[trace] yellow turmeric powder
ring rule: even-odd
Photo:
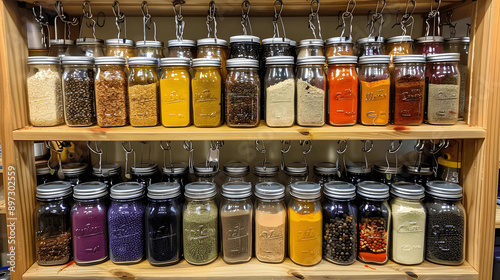
[[[188,126],[191,121],[190,79],[189,68],[186,66],[177,66],[175,67],[162,67],[162,76],[160,82],[161,104],[161,118],[163,126],[172,127],[177,127]]]
[[[317,210],[313,212],[307,211],[301,211],[297,212],[290,208],[289,209],[289,255],[291,260],[296,263],[302,265],[314,265],[320,262],[322,257],[322,212]],[[301,209],[306,209],[310,207],[305,207]],[[315,209],[313,205],[311,209]],[[312,202],[305,202],[310,204]]]
[[[390,79],[379,80],[372,82],[368,82],[360,80],[361,87],[360,94],[361,95],[360,102],[360,119],[362,124],[367,125],[386,125],[389,121],[389,112],[390,90]]]
[[[192,90],[193,96],[192,100],[193,108],[193,122],[195,126],[202,127],[216,127],[222,124],[221,104],[222,98],[222,81],[220,69],[219,67],[195,67],[192,82]]]

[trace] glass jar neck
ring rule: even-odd
[[[37,200],[41,202],[53,202],[66,200],[70,198],[71,196],[71,194],[68,195],[59,197],[49,198],[38,198],[37,196]]]
[[[149,202],[152,203],[160,203],[173,202],[177,201],[180,197],[181,196],[177,196],[175,197],[162,199],[152,198],[148,197]]]
[[[353,202],[356,198],[357,197],[349,198],[337,198],[326,195],[325,194],[325,198],[330,201],[348,202]]]
[[[111,197],[111,200],[112,202],[121,203],[133,202],[142,200],[144,197],[144,195],[142,195],[142,196],[134,198],[128,199],[119,199]]]
[[[209,202],[214,201],[215,196],[210,196],[212,197],[200,198],[194,198],[184,197],[186,198],[186,202]]]
[[[300,203],[304,203],[319,202],[319,201],[321,197],[313,198],[303,198],[297,197],[293,195],[290,197],[295,201]]]
[[[105,201],[107,196],[104,196],[99,198],[85,199],[80,199],[74,198],[74,200],[76,203],[87,204],[101,203]]]

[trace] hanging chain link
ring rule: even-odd
[[[207,12],[207,18],[206,22],[208,33],[207,38],[213,38],[217,41],[217,19],[216,21],[217,13],[217,9],[213,0],[209,4],[209,8]]]
[[[387,165],[386,172],[389,172],[390,166],[389,155],[392,154],[394,155],[395,159],[395,166],[397,169],[398,165],[398,158],[397,153],[401,147],[402,145],[402,140],[397,140],[397,144],[398,143],[396,146],[396,140],[391,140],[389,149],[387,150],[385,154],[385,158]]]
[[[95,40],[96,38],[95,32],[96,30],[96,26],[101,27],[103,27],[105,23],[105,16],[103,12],[99,12],[97,18],[97,22],[94,18],[92,12],[91,5],[89,1],[85,1],[82,5],[83,13],[82,15],[81,22],[79,30],[79,38],[83,38],[82,37],[81,35],[83,26],[83,22],[85,22],[86,27],[92,29],[92,35]],[[99,24],[99,20],[102,16],[103,18],[103,22]]]
[[[426,36],[429,36],[430,32],[430,22],[432,19],[433,23],[433,36],[440,36],[440,14],[439,9],[441,4],[441,0],[431,0],[430,4],[431,8],[426,19],[425,18],[426,28]],[[436,9],[434,9],[434,5],[432,4],[437,1],[437,5]],[[436,34],[436,29],[437,31],[437,35]]]
[[[63,38],[66,39],[70,39],[71,37],[71,28],[67,28],[69,27],[78,25],[79,21],[75,16],[72,20],[68,20],[66,15],[64,14],[64,10],[63,5],[61,1],[56,1],[54,5],[56,13],[57,13],[56,17],[54,19],[55,35],[55,39],[58,40],[57,19],[59,19],[63,24],[64,22],[64,34]]]
[[[340,28],[341,26],[342,30],[340,37],[344,37],[346,27],[346,20],[349,20],[349,36],[345,36],[346,37],[351,37],[352,35],[352,29],[353,13],[356,6],[356,1],[354,0],[350,0],[347,4],[346,11],[344,12],[339,11],[338,18],[338,25],[336,29]],[[352,8],[350,8],[351,6],[352,4]]]
[[[244,0],[241,5],[242,13],[241,24],[243,29],[243,33],[244,35],[248,35],[248,30],[250,30],[250,35],[253,35],[253,33],[249,15],[250,11],[250,3],[248,0]]]
[[[367,27],[369,31],[369,36],[367,37],[372,37],[374,32],[375,32],[375,27],[378,23],[379,24],[378,29],[378,37],[381,37],[381,34],[382,28],[385,22],[383,16],[383,12],[386,6],[386,0],[382,0],[382,4],[380,9],[379,11],[380,4],[380,0],[378,0],[377,3],[375,11],[370,18],[370,10],[369,13],[369,20],[366,27]]]
[[[283,33],[283,41],[286,37],[286,33],[282,17],[282,13],[284,5],[282,0],[276,0],[274,3],[273,27],[273,38],[277,38],[281,37],[278,23],[278,19],[280,21]]]
[[[183,40],[183,36],[185,24],[182,13],[182,5],[186,3],[185,2],[184,0],[174,0],[173,2],[172,0],[174,13],[174,18],[176,26],[176,37],[178,41],[182,41]]]
[[[316,29],[318,30],[318,34],[320,39],[322,39],[321,26],[319,17],[319,13],[320,5],[319,0],[311,0],[310,15],[309,13],[308,24],[308,28],[312,30],[315,39],[317,39]]]
[[[45,17],[43,15],[43,10],[42,6],[38,1],[34,1],[33,4],[32,10],[34,17],[35,20],[39,23],[40,27],[41,37],[41,41],[42,45],[46,48],[50,45],[50,37],[49,20],[45,21]],[[39,11],[37,15],[37,5]],[[44,31],[47,30],[47,32]]]
[[[157,36],[156,38],[157,33],[156,28],[156,22],[152,20],[152,16],[150,15],[147,1],[143,1],[141,5],[141,8],[143,16],[143,36],[144,44],[146,44],[146,37],[147,39],[146,33],[146,29],[151,30],[151,25],[153,25],[154,42],[155,41],[157,41]]]
[[[396,23],[390,28],[393,28],[399,24],[402,30],[402,36],[406,36],[408,28],[409,30],[410,28],[410,37],[412,37],[413,30],[414,24],[414,19],[413,14],[415,10],[416,6],[416,0],[408,0],[406,4],[405,12],[404,12],[399,20],[398,21],[398,16],[401,11],[398,11],[396,17]],[[409,5],[411,2],[412,6],[412,7],[410,11],[409,10]]]
[[[120,11],[119,1],[114,1],[112,8],[113,12],[115,16],[115,24],[117,28],[118,32],[117,37],[119,40],[121,37],[121,26],[123,23],[125,32],[124,40],[127,36],[126,23],[126,18],[125,14]]]

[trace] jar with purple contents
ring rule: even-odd
[[[124,182],[123,181],[121,177],[121,166],[117,163],[104,163],[101,165],[95,165],[93,168],[93,174],[94,180],[107,184],[108,188],[109,188],[114,185],[120,183]]]
[[[357,41],[357,51],[358,57],[364,56],[379,55],[383,55],[385,54],[384,47],[384,37],[380,37],[376,36],[378,37],[368,37],[362,38]]]
[[[155,163],[149,163],[145,162],[143,163],[139,163],[134,166],[131,166],[130,171],[132,177],[130,181],[137,182],[143,184],[144,188],[146,188],[151,184],[159,182],[160,180],[158,165]]]
[[[76,263],[80,265],[85,265],[98,263],[107,260],[108,256],[108,237],[106,219],[107,211],[106,200],[108,193],[108,188],[107,184],[100,182],[94,181],[80,184],[74,187],[74,191],[73,195],[75,202],[72,208],[71,213],[73,236],[73,257]]]
[[[443,53],[444,38],[440,36],[423,36],[425,37],[420,37],[415,40],[415,54],[421,54],[425,55],[434,54],[438,54]]]
[[[111,187],[111,203],[107,217],[108,221],[109,243],[109,254],[112,262],[118,264],[131,264],[140,262],[144,255],[144,221],[145,205],[143,204],[144,190],[145,189],[141,183],[133,182],[127,182],[115,185]]]

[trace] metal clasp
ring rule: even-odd
[[[304,159],[303,163],[307,166],[307,159],[306,155],[310,153],[312,149],[312,142],[309,140],[300,140],[299,143],[302,147],[303,161]]]
[[[387,164],[387,168],[386,171],[389,172],[390,164],[389,159],[389,155],[392,154],[393,154],[395,158],[395,164],[397,169],[398,165],[398,158],[397,153],[401,147],[402,145],[402,140],[397,140],[397,146],[395,140],[391,140],[389,149],[386,151],[385,155],[385,159]]]
[[[207,12],[207,18],[206,22],[208,33],[207,38],[215,38],[215,42],[217,39],[217,23],[216,19],[217,15],[217,9],[214,1],[210,1],[209,6],[209,8]],[[213,29],[212,27],[213,24]]]
[[[286,165],[284,157],[284,154],[288,153],[290,151],[291,147],[291,141],[289,140],[280,140],[281,146],[282,146],[280,151],[281,153],[281,162],[280,166],[281,170],[284,170]]]
[[[87,141],[86,144],[90,151],[91,151],[99,156],[99,171],[101,174],[102,170],[102,159],[103,151],[102,149],[98,147],[98,143],[97,141],[93,144],[95,144],[95,148],[92,148],[91,143],[91,141]],[[105,176],[107,176],[107,174],[102,174]]]
[[[382,28],[385,22],[382,14],[386,6],[386,0],[382,0],[382,5],[379,11],[380,1],[381,0],[378,0],[377,3],[375,11],[372,15],[371,13],[371,18],[368,22],[367,26],[366,26],[369,30],[369,36],[367,37],[372,37],[372,36],[375,31],[375,26],[378,22],[379,23],[378,32],[378,36],[376,37],[381,37],[381,34]]]
[[[339,11],[338,18],[338,25],[336,29],[342,27],[342,31],[340,37],[344,37],[345,31],[346,24],[346,20],[349,19],[349,36],[345,36],[346,38],[350,38],[352,35],[352,27],[353,13],[356,6],[356,1],[354,0],[349,0],[347,4],[346,10],[343,13]],[[351,10],[350,8],[351,4],[352,6]],[[341,24],[340,20],[341,21],[343,22]]]
[[[146,40],[147,36],[146,35],[146,28],[149,30],[151,30],[151,24],[153,24],[154,40],[154,41],[158,40],[156,38],[157,31],[156,33],[156,25],[155,21],[153,21],[151,16],[149,12],[148,5],[147,1],[143,1],[141,5],[141,8],[143,16],[143,32],[144,44],[146,44]]]
[[[120,11],[119,1],[114,1],[112,8],[113,12],[115,16],[115,22],[118,32],[117,38],[120,39],[121,35],[121,24],[124,24],[125,34],[124,38],[128,37],[127,36],[126,25],[126,18],[125,14]]]
[[[371,152],[373,148],[374,145],[372,140],[362,140],[363,144],[364,144],[362,150],[364,158],[365,164],[365,169],[368,169],[369,167],[369,165],[367,157],[367,153]]]
[[[131,143],[130,141],[127,142],[123,141],[122,143],[122,147],[125,152],[125,177],[128,179],[132,178],[131,177],[130,171],[128,167],[128,156],[129,154],[133,154],[134,164],[134,169],[136,165],[136,154],[134,149],[132,148]],[[126,147],[126,142],[128,145],[128,147]]]
[[[164,154],[163,161],[163,165],[166,169],[168,167],[166,166],[170,166],[170,167],[173,173],[173,167],[172,154],[171,147],[170,145],[171,141],[165,141],[165,146],[163,145],[163,141],[160,141],[160,147],[163,151],[163,156]],[[169,153],[169,165],[166,164],[166,154],[167,150]]]
[[[243,34],[246,35],[248,34],[247,29],[251,30],[250,31],[250,35],[254,35],[253,34],[252,28],[249,16],[250,10],[250,3],[248,0],[244,0],[241,5],[242,15],[241,23],[243,30]]]
[[[34,1],[33,4],[32,10],[34,17],[35,20],[39,23],[40,27],[40,31],[42,36],[41,41],[44,47],[46,48],[49,46],[50,42],[50,32],[48,19],[47,21],[45,21],[45,17],[43,15],[43,10],[42,6],[38,1]],[[39,11],[37,15],[36,10],[37,6]],[[47,32],[44,32],[46,28]]]
[[[55,18],[54,17],[55,37],[56,41],[58,38],[57,23],[57,19],[58,19],[63,23],[64,23],[64,38],[70,39],[71,35],[71,29],[67,26],[71,25],[75,26],[78,25],[78,20],[75,16],[71,21],[69,21],[64,13],[64,10],[63,5],[61,1],[56,1],[54,5],[55,6],[55,10],[57,14]]]
[[[407,32],[407,28],[410,28],[410,38],[412,35],[414,23],[414,17],[412,16],[416,7],[416,0],[408,0],[406,4],[405,12],[404,12],[399,20],[398,21],[398,16],[401,11],[399,10],[396,15],[396,23],[390,28],[393,28],[398,25],[400,25],[402,30],[402,36],[405,36]],[[411,2],[412,6],[411,11],[409,11],[409,5]]]
[[[263,154],[264,158],[262,163],[264,170],[266,170],[267,156],[267,152],[266,147],[264,141],[260,140],[256,140],[255,143],[255,147],[258,152],[262,154]],[[262,148],[260,148],[260,147],[262,143]]]
[[[188,164],[189,168],[189,172],[192,173],[194,172],[194,150],[192,141],[184,141],[183,143],[183,147],[189,154]]]
[[[320,5],[319,0],[311,0],[310,11],[309,17],[308,20],[308,28],[312,30],[315,39],[317,39],[316,31],[316,27],[318,30],[318,34],[320,39],[322,39],[321,27],[320,23],[319,14]],[[313,21],[316,20],[316,23]]]
[[[282,0],[276,0],[273,5],[274,9],[273,22],[273,38],[281,37],[278,24],[278,20],[280,21],[283,33],[283,41],[286,37],[286,33],[282,17],[282,13],[284,5]]]
[[[441,4],[441,0],[431,0],[430,4],[431,8],[426,19],[425,18],[426,26],[426,36],[429,36],[430,30],[430,20],[433,20],[433,36],[439,36],[440,36],[440,14],[439,9]],[[436,9],[434,9],[434,2],[438,3]],[[436,29],[437,31],[437,35],[436,34]]]
[[[182,4],[186,4],[184,0],[174,0],[173,2],[172,0],[174,13],[174,18],[176,26],[176,34],[177,40],[182,41],[183,39],[183,35],[185,24],[182,13]],[[177,8],[178,5],[178,10]]]
[[[337,140],[338,147],[336,151],[337,151],[337,158],[336,162],[337,170],[337,174],[340,180],[341,177],[342,178],[343,171],[346,169],[346,158],[345,154],[347,150],[348,146],[348,142],[345,140],[339,140],[338,142]],[[342,157],[342,168],[343,169],[339,168],[339,162]]]

